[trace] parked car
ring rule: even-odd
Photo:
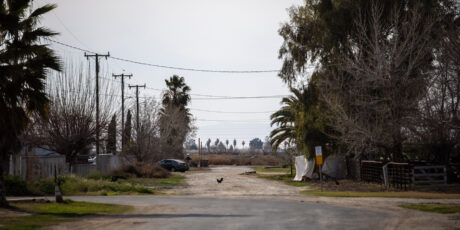
[[[187,163],[181,160],[173,159],[164,159],[166,160],[161,160],[159,163],[160,166],[164,168],[173,172],[178,171],[184,172],[190,169]]]

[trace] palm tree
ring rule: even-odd
[[[325,133],[327,132],[331,133],[333,131],[325,125],[327,117],[322,112],[315,83],[310,82],[307,88],[303,87],[299,89],[290,88],[292,95],[282,99],[283,106],[277,111],[271,115],[271,125],[278,125],[270,134],[272,148],[276,151],[281,143],[286,142],[289,144],[295,144],[298,151],[303,153],[309,158],[314,157],[314,146],[328,143],[333,144]]]
[[[233,141],[233,146],[235,150],[236,148],[237,140],[235,138]]]
[[[270,116],[271,120],[271,126],[275,125],[279,126],[270,132],[270,136],[271,140],[270,143],[274,150],[278,149],[279,145],[285,141],[289,143],[295,141],[297,137],[296,122],[297,113],[303,111],[304,98],[305,94],[300,90],[293,88],[289,89],[293,95],[283,98],[281,102],[284,106]]]
[[[242,141],[242,144],[244,150],[245,142],[246,141]]]
[[[227,138],[226,143],[226,148],[228,151],[229,140]]]
[[[43,117],[47,116],[47,106],[49,101],[45,91],[45,80],[49,69],[60,71],[61,67],[59,60],[53,51],[46,45],[40,43],[41,40],[51,37],[57,34],[46,28],[38,26],[40,18],[46,13],[54,9],[57,6],[47,4],[30,12],[31,0],[14,1],[10,0],[2,0],[0,7],[0,116],[0,127],[2,127],[0,134],[0,174],[3,176],[4,164],[8,162],[8,155],[19,148],[19,137],[23,132],[29,122],[29,118],[33,113]],[[3,179],[0,175],[0,206],[3,207],[8,206],[3,185]]]
[[[162,102],[164,106],[165,105],[172,104],[172,105],[181,107],[185,109],[185,106],[187,106],[191,99],[189,93],[191,89],[190,88],[190,87],[185,84],[185,80],[184,77],[180,77],[176,75],[173,75],[169,80],[165,80],[168,89],[169,90],[164,93]]]
[[[168,90],[163,93],[162,103],[163,107],[160,110],[160,133],[162,141],[162,150],[163,154],[172,155],[169,157],[180,157],[183,151],[183,145],[189,132],[192,130],[192,116],[188,108],[186,107],[189,103],[191,99],[189,93],[191,89],[185,83],[185,78],[174,75],[168,79],[165,80]]]

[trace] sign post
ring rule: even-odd
[[[322,147],[320,146],[315,146],[316,162],[319,167],[320,182],[321,186],[321,191],[323,191],[323,186],[322,169],[323,160],[322,153]]]

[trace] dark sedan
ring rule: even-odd
[[[183,161],[174,159],[164,159],[166,160],[161,160],[159,163],[162,167],[173,172],[178,171],[184,172],[190,169],[187,163]]]

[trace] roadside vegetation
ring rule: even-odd
[[[324,190],[326,191],[314,190],[308,190],[300,192],[301,194],[317,196],[334,197],[374,197],[397,198],[408,198],[431,199],[460,199],[460,194],[448,194],[444,193],[424,192],[413,191],[401,192],[389,192],[385,191],[377,192],[362,192],[340,191],[330,191]]]
[[[410,209],[423,211],[428,212],[432,212],[444,214],[456,213],[460,213],[460,204],[445,204],[435,203],[432,203],[428,204],[410,204],[400,205],[400,207]]]
[[[79,202],[70,200],[66,200],[62,203],[56,203],[42,200],[34,202],[29,201],[13,202],[9,204],[18,211],[18,215],[4,216],[0,217],[0,229],[39,229],[64,222],[75,221],[82,217],[91,215],[104,214],[113,214],[127,212],[133,210],[133,207],[124,205],[106,204],[83,202]]]
[[[73,176],[59,176],[58,180],[60,184],[63,195],[114,195],[129,194],[133,195],[140,194],[155,194],[155,190],[147,187],[134,181],[130,181],[129,179],[123,180],[111,181],[110,177],[97,179],[89,178],[84,178]],[[55,184],[53,179],[42,179],[35,181],[24,181],[18,177],[10,176],[5,176],[5,188],[7,196],[17,196],[40,195],[54,195],[55,191]]]
[[[177,174],[172,174],[160,167],[154,166],[142,166],[138,165],[126,165],[119,169],[114,171],[109,175],[104,175],[97,173],[91,174],[86,177],[68,176],[59,176],[57,179],[62,191],[63,195],[132,195],[155,194],[159,191],[151,187],[158,186],[171,186],[184,185],[184,176]],[[34,181],[25,181],[15,176],[4,176],[6,193],[9,196],[45,195],[53,195],[55,191],[54,187],[55,183],[53,179],[42,179]]]

